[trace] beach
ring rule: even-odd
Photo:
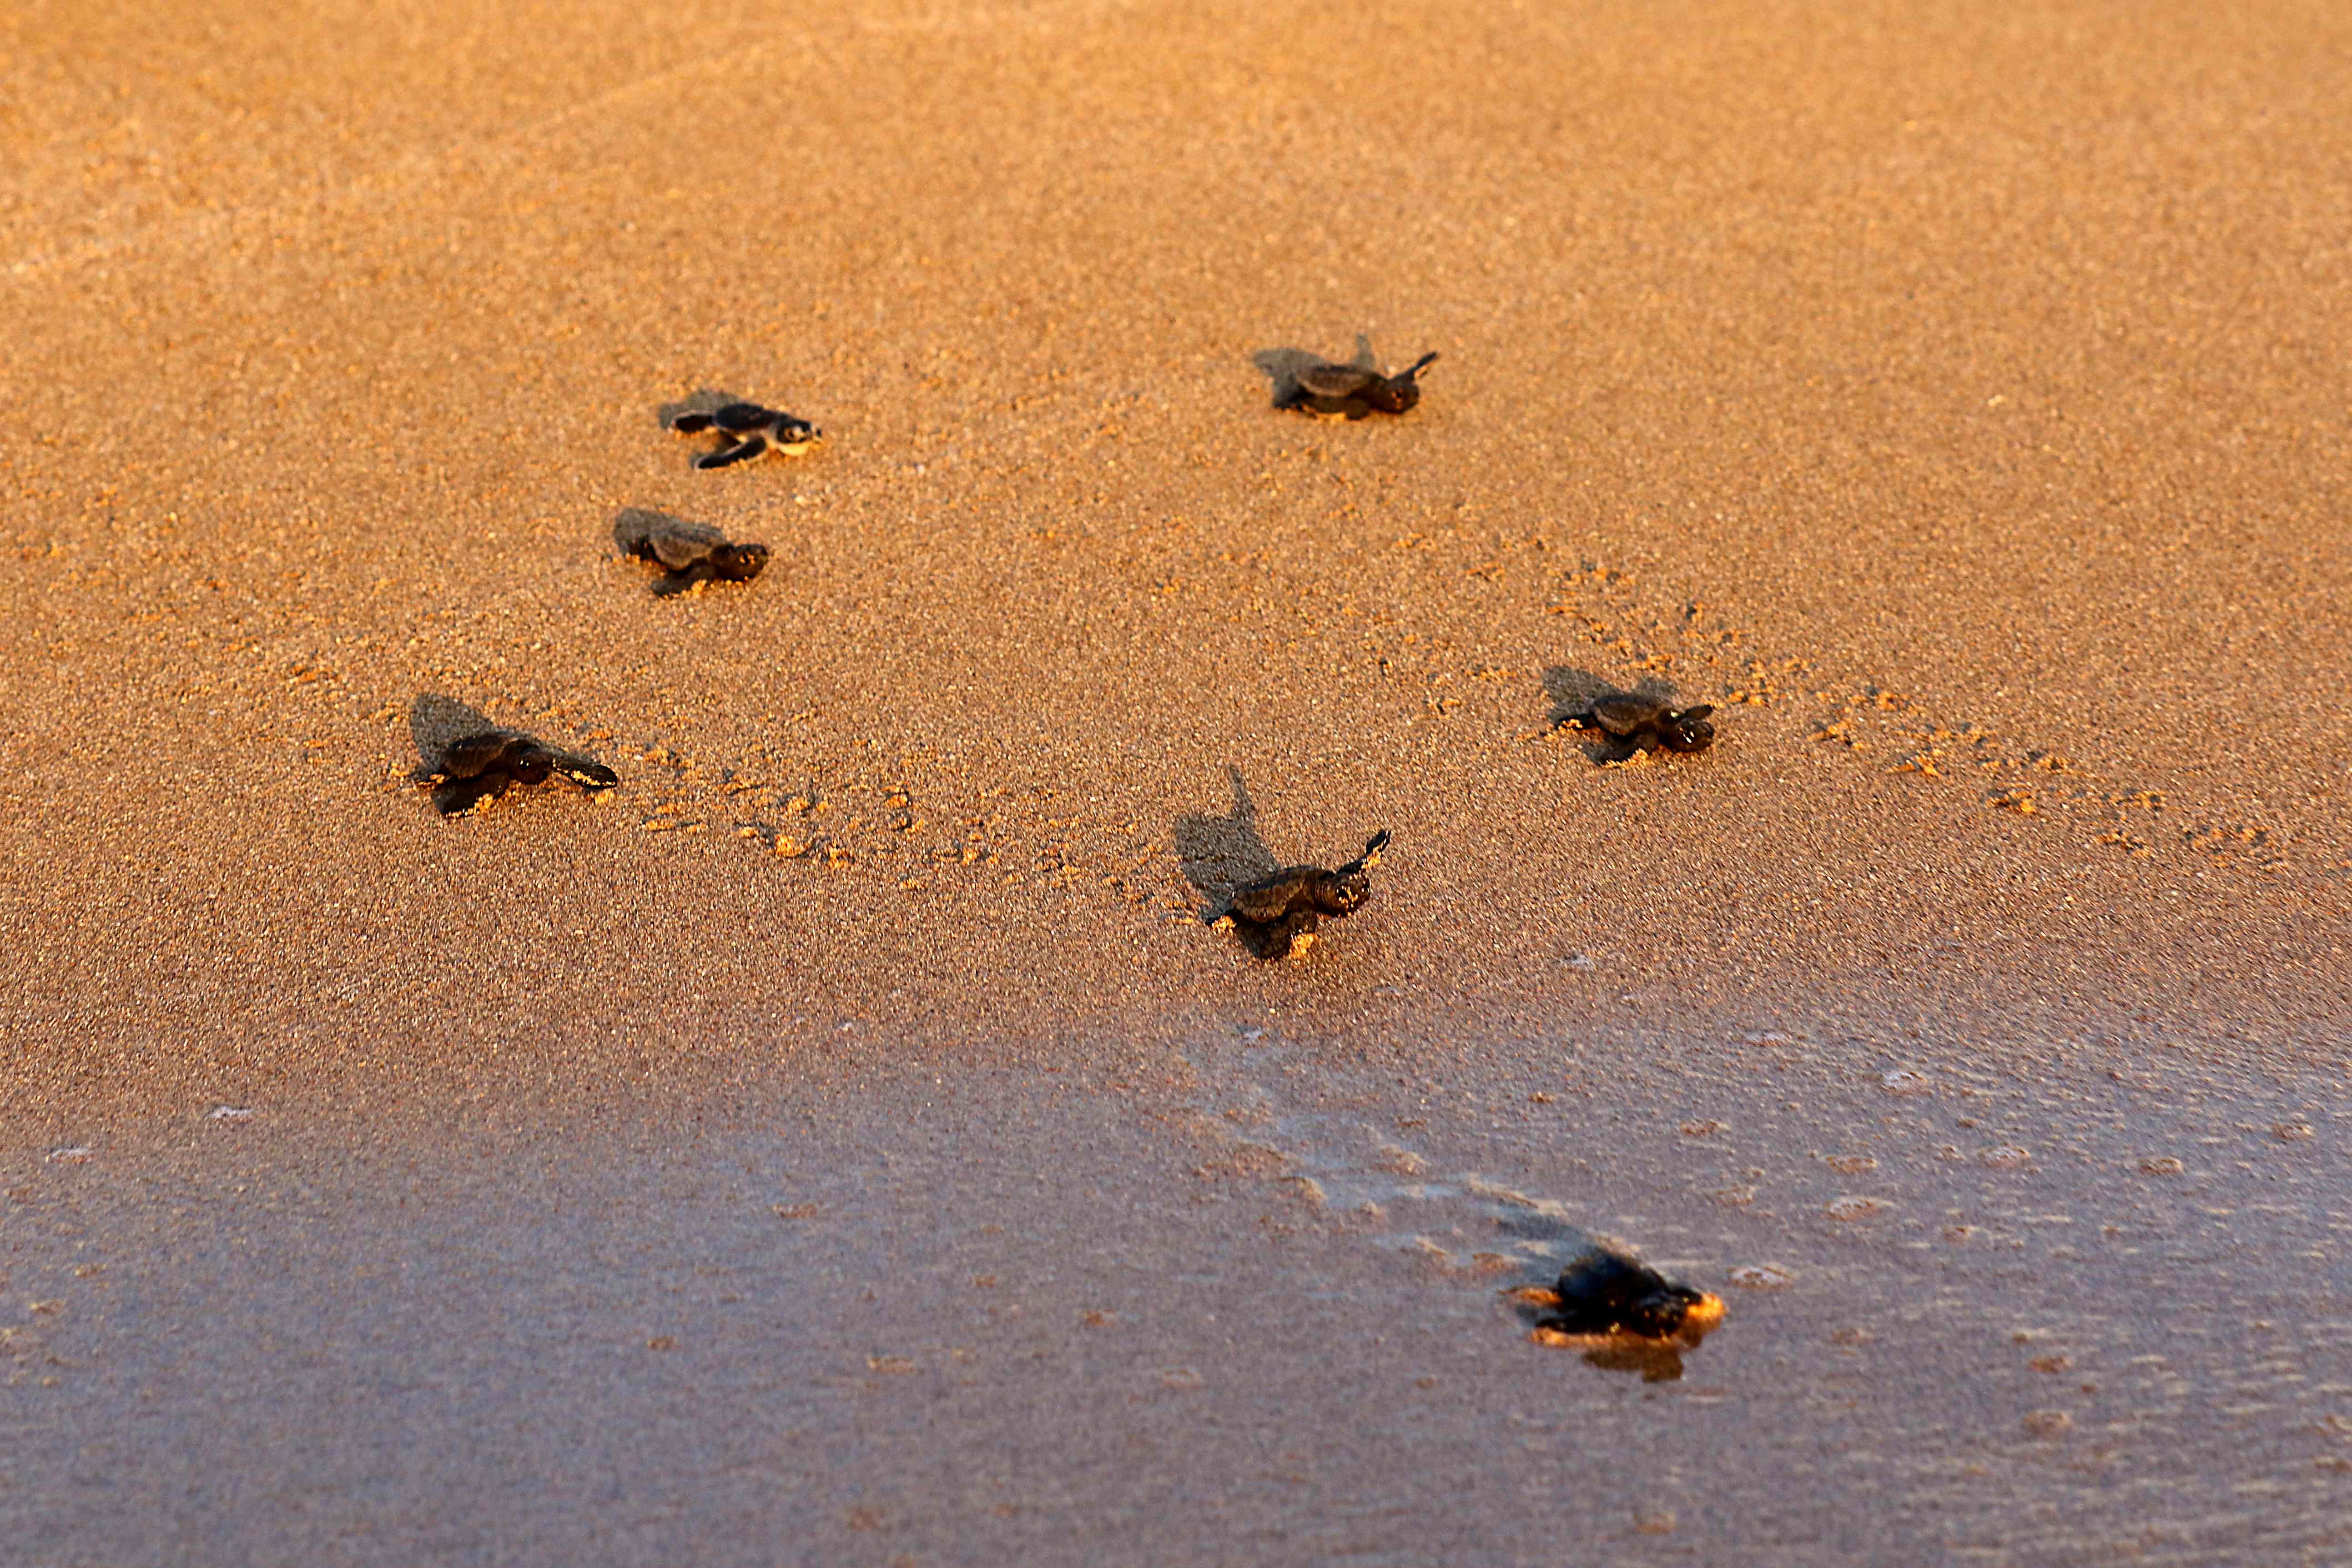
[[[2325,1563],[2352,1537],[2344,1067],[2352,1022],[2347,460],[2352,18],[2322,5],[1380,5],[1349,13],[1192,4],[901,4],[762,11],[578,5],[13,17],[0,197],[0,584],[5,584],[0,1103],[0,1524],[28,1563],[1554,1561],[1587,1542],[1626,1562]],[[1530,1215],[1615,1238],[1728,1302],[1724,1326],[1655,1382],[1535,1343],[1498,1292],[1543,1274]],[[1346,860],[1385,828],[1370,903],[1272,964],[1203,921],[1251,874]],[[620,773],[602,795],[552,782],[445,821],[415,783],[435,745],[473,724],[527,730]],[[662,598],[612,540],[627,508],[703,522],[773,551],[760,578]],[[1411,414],[1328,422],[1276,406],[1281,364],[1359,353],[1390,369],[1437,352]],[[705,473],[662,410],[723,391],[821,425],[809,451]],[[1629,756],[1559,720],[1636,689],[1715,707],[1710,749]]]

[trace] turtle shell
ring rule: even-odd
[[[656,562],[671,571],[678,571],[712,556],[714,552],[729,547],[725,533],[711,525],[669,517],[659,513],[633,509],[622,512],[614,522],[614,534],[616,546],[625,555]]]
[[[712,424],[719,430],[735,436],[762,432],[776,425],[783,416],[755,403],[738,402],[728,404],[714,411],[711,416]]]
[[[461,736],[446,744],[434,768],[436,773],[449,779],[472,779],[506,767],[518,748],[529,744],[529,738],[519,732],[503,729],[494,729]]]
[[[1666,710],[1665,705],[1653,699],[1633,696],[1613,696],[1597,700],[1591,704],[1591,713],[1595,724],[1615,737],[1625,738],[1656,723]]]

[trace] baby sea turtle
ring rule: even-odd
[[[808,421],[749,402],[731,402],[711,411],[682,412],[670,417],[670,429],[683,436],[716,431],[721,438],[718,447],[693,459],[696,469],[713,469],[757,458],[772,451],[797,457],[823,437],[823,432]]]
[[[1720,1322],[1725,1310],[1721,1299],[1670,1279],[1638,1259],[1596,1244],[1569,1261],[1552,1289],[1543,1315],[1548,1325],[1570,1333],[1625,1333],[1660,1339],[1706,1334]]]
[[[1313,866],[1288,867],[1232,893],[1227,910],[1209,919],[1211,925],[1232,927],[1254,954],[1262,960],[1276,961],[1310,944],[1323,917],[1342,918],[1361,907],[1370,896],[1367,869],[1391,837],[1385,828],[1372,836],[1360,857],[1330,871]]]
[[[448,742],[432,771],[418,782],[431,787],[433,803],[445,816],[474,813],[515,784],[536,785],[558,775],[590,792],[613,788],[621,781],[614,771],[586,756],[550,746],[530,735],[501,728],[468,733]]]
[[[1553,1288],[1526,1287],[1507,1292],[1532,1328],[1531,1338],[1546,1345],[1583,1350],[1589,1362],[1608,1370],[1639,1371],[1646,1381],[1670,1381],[1682,1375],[1681,1352],[1695,1348],[1723,1320],[1726,1306],[1720,1298],[1675,1280],[1626,1254],[1595,1243],[1570,1259]]]
[[[1326,363],[1304,367],[1297,372],[1298,392],[1292,405],[1313,414],[1359,420],[1374,412],[1401,416],[1416,406],[1421,395],[1416,376],[1440,356],[1433,351],[1399,374],[1385,376],[1367,363]]]
[[[1714,707],[1706,703],[1678,710],[1661,699],[1626,694],[1596,700],[1588,710],[1569,715],[1559,721],[1565,727],[1599,731],[1643,750],[1657,747],[1677,752],[1696,752],[1708,748],[1716,735],[1709,719]]]
[[[748,582],[759,575],[768,563],[771,549],[762,543],[732,544],[718,528],[639,509],[623,510],[614,521],[614,542],[624,555],[652,562],[666,569],[651,587],[656,595],[672,596],[709,582]]]

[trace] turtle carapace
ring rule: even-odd
[[[1658,698],[1627,695],[1598,699],[1587,710],[1567,716],[1559,721],[1566,727],[1599,731],[1643,750],[1656,747],[1677,752],[1696,752],[1708,748],[1716,735],[1709,719],[1714,706],[1706,703],[1677,710]]]
[[[1407,369],[1393,375],[1383,375],[1367,363],[1326,363],[1301,368],[1297,374],[1298,391],[1291,405],[1313,414],[1360,420],[1374,412],[1401,416],[1413,408],[1421,398],[1417,374],[1440,356],[1434,352],[1425,354]]]
[[[418,781],[431,788],[433,803],[445,816],[473,814],[516,784],[537,785],[557,775],[589,792],[612,788],[620,782],[617,773],[593,759],[549,745],[528,734],[499,728],[468,733],[447,742],[431,771]]]
[[[675,595],[710,582],[747,582],[760,575],[772,553],[766,544],[730,542],[718,528],[639,509],[622,510],[614,523],[614,540],[622,554],[653,563],[665,569],[651,589],[658,596]]]
[[[1232,893],[1227,909],[1209,920],[1213,925],[1230,924],[1255,955],[1268,962],[1285,957],[1296,947],[1310,945],[1323,918],[1342,918],[1361,907],[1370,898],[1369,868],[1391,838],[1385,828],[1373,836],[1359,858],[1329,871],[1311,865],[1286,868]]]
[[[697,469],[719,468],[754,459],[773,451],[796,457],[823,437],[823,432],[808,421],[749,402],[730,402],[714,410],[679,413],[670,417],[670,429],[683,436],[715,431],[720,438],[719,447],[693,459]]]

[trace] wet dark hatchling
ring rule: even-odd
[[[1384,375],[1367,363],[1328,363],[1304,368],[1297,373],[1298,392],[1292,405],[1309,413],[1360,420],[1375,412],[1401,416],[1415,407],[1421,397],[1417,375],[1440,356],[1433,351],[1395,375]]]
[[[1559,721],[1566,727],[1597,731],[1641,749],[1661,748],[1676,752],[1694,752],[1706,750],[1715,739],[1715,728],[1709,721],[1714,706],[1706,703],[1679,710],[1656,698],[1626,695],[1599,699],[1588,710]]]
[[[1726,1310],[1720,1298],[1672,1279],[1644,1263],[1608,1247],[1593,1245],[1570,1261],[1552,1289],[1517,1291],[1521,1302],[1536,1307],[1538,1325],[1566,1334],[1627,1334],[1654,1339],[1679,1338],[1693,1343],[1720,1322]]]
[[[589,757],[548,745],[525,733],[503,729],[494,729],[465,735],[447,743],[430,773],[418,781],[431,789],[433,804],[446,817],[474,813],[517,785],[533,786],[559,776],[584,790],[596,792],[614,787],[620,781],[615,772]]]
[[[715,469],[758,458],[772,452],[796,457],[823,437],[823,432],[808,421],[749,402],[732,402],[709,412],[688,412],[672,416],[669,427],[680,436],[717,432],[720,445],[693,459],[696,469]]]
[[[654,563],[665,569],[651,585],[656,595],[673,596],[710,582],[748,582],[759,575],[769,561],[771,551],[765,543],[731,543],[718,528],[634,509],[621,512],[614,525],[614,541],[623,555]]]
[[[1255,955],[1263,960],[1278,960],[1311,943],[1323,918],[1341,918],[1360,909],[1370,898],[1369,868],[1391,837],[1385,828],[1372,837],[1359,858],[1332,870],[1308,865],[1286,868],[1232,894],[1228,910],[1212,918],[1211,924],[1231,926]]]

